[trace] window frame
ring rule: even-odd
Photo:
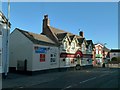
[[[50,62],[52,63],[56,63],[57,53],[51,53],[50,56]]]

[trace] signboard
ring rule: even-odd
[[[96,54],[97,59],[98,58],[102,57],[102,54]]]
[[[40,54],[40,62],[45,62],[45,54]]]
[[[38,47],[36,48],[35,46],[35,53],[46,53],[47,52],[47,48],[42,47]]]
[[[68,58],[66,57],[70,58],[74,58],[76,56],[74,54],[66,53],[61,53],[60,56],[60,58]]]

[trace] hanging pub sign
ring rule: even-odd
[[[35,47],[35,53],[46,53],[47,52],[47,48],[43,47]]]

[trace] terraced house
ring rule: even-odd
[[[92,40],[86,40],[82,31],[79,32],[79,35],[75,35],[69,32],[55,28],[51,26],[50,27],[50,22],[48,16],[49,15],[45,15],[43,21],[43,29],[41,34],[37,34],[22,30],[17,28],[11,33],[10,38],[10,69],[11,71],[18,70],[28,72],[39,71],[43,71],[61,69],[59,70],[69,68],[76,67],[76,69],[80,69],[81,66],[92,66],[92,53],[94,46]]]

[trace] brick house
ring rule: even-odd
[[[96,45],[95,43],[95,48],[93,53],[94,53],[93,57],[94,55],[94,65],[97,65],[102,66],[104,62],[105,64],[107,62],[109,58],[109,54],[110,50],[102,44],[101,43],[97,43]]]

